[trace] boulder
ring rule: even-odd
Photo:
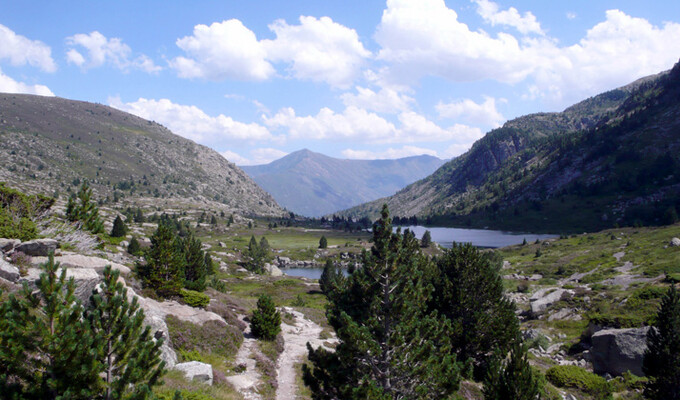
[[[113,262],[112,261],[97,257],[86,256],[78,254],[67,254],[60,256],[54,257],[54,261],[59,263],[63,266],[76,269],[89,268],[101,273],[104,269],[106,265],[111,265],[112,269],[120,271],[121,275],[127,275],[132,271],[127,266]],[[33,265],[40,265],[47,261],[47,257],[34,257],[32,261]]]
[[[680,247],[680,238],[675,237],[671,239],[670,244],[671,247]]]
[[[173,369],[183,372],[188,380],[195,380],[206,383],[209,385],[213,385],[213,370],[210,364],[203,363],[196,361],[189,362],[181,363],[175,365]]]
[[[94,289],[100,283],[102,279],[94,269],[76,269],[68,268],[66,271],[66,276],[67,280],[73,277],[76,287],[74,295],[84,304],[88,303]],[[29,268],[26,275],[19,278],[19,282],[25,282],[32,288],[37,288],[37,282],[43,270],[42,268]],[[57,271],[57,276],[61,275],[61,267]]]
[[[17,245],[21,243],[21,241],[17,239],[12,239],[0,238],[0,251],[7,253],[8,253],[14,249]]]
[[[267,263],[264,265],[264,269],[267,274],[274,277],[278,277],[283,275],[282,271],[277,267],[274,265]]]
[[[55,251],[57,247],[58,242],[53,239],[37,239],[19,244],[14,248],[15,250],[31,256],[48,256],[49,253]]]
[[[0,258],[0,277],[14,283],[18,281],[20,277],[20,273],[18,268],[11,264]]]
[[[546,288],[538,291],[532,295],[530,299],[531,305],[531,310],[534,315],[539,314],[543,312],[551,305],[561,300],[563,296],[568,296],[573,295],[574,292],[571,290],[550,288]]]
[[[591,338],[592,343],[591,354],[594,372],[602,374],[606,373],[617,376],[627,371],[639,376],[644,376],[642,369],[642,364],[644,353],[647,347],[646,342],[649,327],[641,328],[617,329],[609,329],[601,330],[593,334]]]

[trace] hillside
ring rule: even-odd
[[[424,155],[391,160],[350,160],[333,158],[304,149],[290,154],[267,165],[251,166],[242,167],[259,185],[272,194],[278,203],[295,213],[314,217],[329,214],[365,202],[393,194],[407,185],[430,174],[445,162],[435,157]]]
[[[442,225],[459,225],[505,229],[560,232],[594,230],[621,225],[664,223],[667,217],[672,221],[673,208],[679,209],[680,174],[678,160],[680,112],[679,103],[680,68],[677,64],[672,71],[641,79],[629,85],[599,95],[574,105],[559,113],[540,113],[517,118],[490,132],[463,155],[445,164],[432,175],[407,187],[395,195],[345,211],[342,215],[361,216],[375,216],[381,204],[387,203],[394,215],[428,217],[431,223]]]
[[[261,189],[241,170],[213,150],[176,135],[161,125],[103,105],[52,97],[14,94],[0,94],[0,140],[3,144],[0,148],[0,180],[27,191],[53,194],[76,190],[81,180],[87,179],[100,199],[140,198],[165,199],[171,203],[209,203],[244,214],[279,215],[283,212],[272,197]]]

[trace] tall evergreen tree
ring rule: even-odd
[[[250,240],[246,255],[250,258],[246,265],[247,269],[253,272],[258,273],[262,273],[263,271],[266,255],[262,249],[253,235]]]
[[[103,232],[103,224],[100,219],[98,207],[96,203],[92,198],[92,190],[85,181],[78,192],[77,199],[69,198],[66,211],[67,219],[73,222],[78,221],[82,222],[84,228],[89,231],[95,234]]]
[[[644,392],[647,398],[655,400],[680,400],[680,294],[672,284],[662,301],[655,322],[648,332],[647,337],[647,347],[643,361],[643,370],[649,380]]]
[[[271,341],[275,339],[278,334],[281,330],[281,317],[279,312],[276,308],[274,303],[270,296],[263,294],[258,299],[257,308],[253,313],[251,321],[251,330],[254,336],[258,338]]]
[[[128,245],[127,250],[129,254],[137,256],[141,251],[141,247],[139,242],[135,236],[133,236],[130,241]]]
[[[44,271],[37,282],[37,292],[25,285],[20,297],[10,295],[9,299],[0,305],[0,394],[6,399],[91,399],[97,394],[100,382],[99,374],[102,368],[97,361],[95,341],[90,328],[83,318],[83,308],[75,296],[75,284],[73,279],[66,279],[66,269],[62,268],[59,274],[59,266],[50,254],[48,261],[43,265]]]
[[[341,279],[341,274],[336,267],[331,259],[327,259],[325,264],[324,269],[319,280],[320,288],[322,292],[327,293],[331,291],[333,287],[337,284],[336,280]]]
[[[483,392],[485,400],[505,400],[509,399],[518,400],[537,400],[541,391],[541,385],[538,377],[529,364],[527,357],[527,350],[518,337],[513,343],[510,353],[509,359],[505,361],[500,360],[500,354],[496,354],[490,363],[484,383]]]
[[[327,239],[323,234],[319,241],[319,248],[322,249],[326,249],[328,245],[328,243]]]
[[[137,272],[146,287],[152,288],[160,295],[164,297],[174,296],[178,294],[183,285],[184,277],[184,260],[174,241],[173,230],[166,224],[161,223],[151,238],[151,246],[145,255],[146,263],[137,263]]]
[[[515,312],[514,304],[504,297],[503,283],[500,274],[501,263],[469,244],[455,244],[436,261],[436,268],[430,278],[435,289],[433,295],[429,300],[430,309],[435,310],[446,317],[451,322],[453,329],[451,336],[452,345],[458,360],[473,365],[478,379],[482,379],[486,374],[486,369],[490,354],[497,348],[504,354],[510,350],[511,343],[519,334],[519,325]]]
[[[431,244],[432,243],[431,234],[429,230],[426,230],[421,240],[421,247],[424,248],[428,248]]]
[[[184,286],[190,290],[201,291],[205,290],[207,285],[206,280],[208,273],[208,269],[206,265],[204,252],[202,250],[202,242],[191,234],[186,238],[181,241],[181,250],[185,258],[184,275]]]
[[[340,340],[335,352],[328,352],[321,348],[314,350],[308,345],[311,368],[304,367],[304,381],[312,390],[314,399],[420,399],[447,398],[459,388],[459,367],[451,351],[447,333],[451,325],[436,313],[428,313],[423,305],[433,291],[423,277],[423,271],[429,268],[429,260],[418,252],[418,244],[412,235],[393,234],[387,206],[383,206],[381,219],[373,225],[373,246],[370,253],[363,252],[363,265],[342,284],[327,293],[329,302],[327,315]]]
[[[104,280],[99,292],[95,292],[91,298],[91,308],[86,315],[96,339],[99,360],[103,367],[103,387],[100,399],[106,400],[116,399],[141,400],[153,398],[151,388],[157,384],[164,368],[164,363],[160,358],[162,340],[154,341],[149,326],[144,326],[144,313],[139,307],[136,296],[130,303],[128,300],[127,291],[118,280],[119,272],[107,266],[104,271]]]
[[[119,215],[114,219],[112,230],[110,234],[111,237],[124,237],[127,231],[127,228],[124,222]]]
[[[269,245],[268,241],[265,236],[262,236],[259,243],[260,250],[266,254],[270,249],[270,245]]]

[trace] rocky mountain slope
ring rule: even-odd
[[[490,132],[463,155],[447,163],[430,176],[407,187],[393,196],[362,205],[341,213],[353,216],[376,215],[382,203],[387,203],[394,215],[429,217],[429,221],[436,224],[502,228],[506,229],[568,231],[600,229],[621,224],[660,224],[675,208],[679,209],[680,174],[678,159],[680,112],[679,102],[680,66],[676,65],[672,71],[641,79],[631,84],[599,95],[574,105],[559,113],[540,113],[517,118]]]
[[[242,167],[258,184],[274,196],[280,204],[293,212],[307,216],[321,216],[365,202],[392,194],[409,184],[430,174],[445,162],[435,157],[424,155],[391,160],[357,160],[337,159],[304,149],[290,154],[267,165],[251,166]]]
[[[51,194],[56,192],[75,191],[83,179],[87,179],[99,198],[162,198],[184,203],[209,203],[244,214],[281,215],[283,211],[272,197],[260,188],[240,169],[213,150],[176,135],[161,125],[103,105],[52,97],[14,94],[0,94],[0,170],[0,180],[27,191]]]

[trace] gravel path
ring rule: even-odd
[[[252,335],[250,329],[250,325],[248,322],[244,335],[244,340],[236,356],[234,363],[235,367],[243,363],[246,367],[246,370],[239,374],[225,377],[243,396],[247,400],[261,400],[261,396],[257,392],[257,387],[261,380],[261,376],[256,367],[256,362],[253,353],[258,351],[256,340]],[[244,316],[239,316],[239,319],[243,320]]]

